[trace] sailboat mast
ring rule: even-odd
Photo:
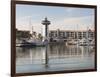
[[[32,30],[30,29],[31,23],[31,16],[29,19],[29,30]]]
[[[29,19],[29,28],[31,35],[33,32],[33,28],[31,20],[31,16]]]
[[[32,25],[32,34],[34,29]]]
[[[89,35],[89,31],[88,33],[89,28],[87,27],[86,39],[89,44],[89,36],[88,38]]]

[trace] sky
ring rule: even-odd
[[[16,7],[16,28],[20,30],[32,30],[32,26],[33,28],[33,30],[39,33],[41,33],[43,30],[43,26],[45,26],[41,24],[45,17],[49,18],[47,19],[52,23],[49,26],[49,30],[58,30],[56,29],[65,30],[87,30],[87,28],[92,29],[94,29],[94,9],[88,8],[81,8],[69,7],[65,7],[51,6],[33,5],[27,5],[17,4]]]

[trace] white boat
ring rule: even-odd
[[[69,41],[65,43],[68,45],[77,45],[78,42],[77,41],[73,39],[74,40],[67,40]]]
[[[46,40],[42,41],[37,39],[31,38],[32,39],[27,39],[25,40],[26,39],[22,40],[22,42],[15,45],[18,47],[33,47],[44,46],[48,44],[48,41]]]
[[[89,43],[87,39],[84,39],[80,40],[78,45],[81,46],[85,46],[89,45]]]
[[[88,44],[91,46],[95,46],[95,41],[93,40]]]
[[[89,35],[88,30],[89,30],[88,26],[87,29],[86,38],[83,38],[83,39],[79,41],[79,45],[82,46],[94,46],[95,44],[94,40],[88,37]]]
[[[68,42],[66,42],[66,45],[78,45],[79,40],[80,39],[76,38],[77,39],[69,38]],[[78,32],[76,33],[77,35],[76,36],[78,37]],[[78,26],[77,24],[77,28],[78,30]]]

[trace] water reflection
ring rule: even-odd
[[[94,65],[94,53],[95,51],[93,46],[79,46],[75,45],[71,46],[67,46],[64,44],[60,44],[54,45],[56,44],[51,44],[47,46],[47,55],[46,52],[46,47],[40,47],[26,48],[16,47],[16,67],[18,67],[17,70],[18,73],[19,71],[19,69],[26,68],[22,66],[33,64],[31,65],[35,65],[35,64],[39,66],[43,65],[48,64],[49,68],[53,68],[54,70],[54,65],[53,67],[51,66],[56,64],[55,68],[57,68],[57,64],[59,65],[60,64],[65,64],[68,66],[65,66],[65,67],[69,66],[67,67],[73,67],[75,66],[76,69],[80,68],[84,66],[85,67],[87,68],[88,67],[91,68],[92,67],[93,69]],[[76,67],[76,63],[77,65],[78,63],[77,68]],[[89,66],[89,64],[91,64],[93,65],[90,65],[90,67]],[[60,67],[58,66],[59,68],[60,70]],[[36,69],[34,70],[38,69],[35,67]],[[32,66],[33,67],[34,69],[34,66]],[[46,61],[47,59],[47,63]],[[71,64],[69,65],[67,64]],[[73,65],[71,65],[72,63]],[[44,69],[43,67],[42,69]],[[61,65],[62,66],[64,65]],[[33,72],[33,69],[32,70]]]

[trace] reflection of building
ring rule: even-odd
[[[69,38],[74,39],[78,39],[76,38],[80,39],[85,38],[89,38],[93,39],[94,37],[94,31],[89,29],[88,31],[84,30],[83,31],[81,30],[77,31],[71,30],[61,30],[57,29],[59,30],[51,30],[49,33],[49,37],[54,38],[58,38],[67,39],[71,39]]]

